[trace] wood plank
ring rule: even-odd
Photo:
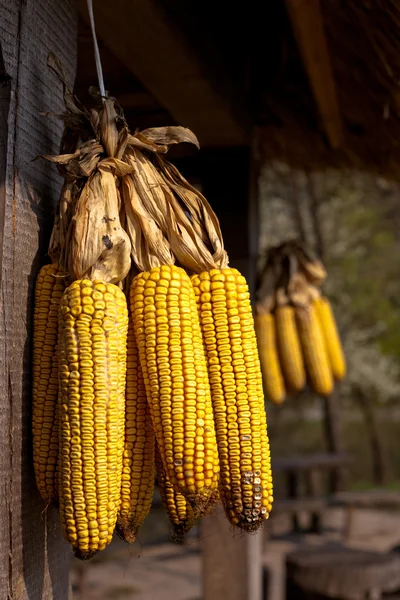
[[[162,106],[166,108],[178,124],[191,128],[198,136],[202,146],[239,146],[247,143],[248,136],[244,122],[244,115],[240,107],[234,108],[237,102],[234,96],[225,97],[219,90],[231,87],[220,80],[218,90],[208,76],[201,61],[177,28],[168,19],[159,3],[155,0],[114,0],[110,3],[106,0],[97,0],[95,4],[95,17],[97,34],[110,48],[113,52],[134,74]],[[78,0],[78,7],[84,19],[88,19],[85,0]],[[219,60],[217,53],[214,58],[216,64]]]
[[[351,506],[359,508],[396,509],[400,509],[400,492],[392,490],[378,489],[373,489],[356,492],[351,491],[345,492],[339,492],[332,497],[330,501],[333,506]]]
[[[273,472],[288,471],[297,471],[314,469],[318,468],[325,469],[330,469],[348,464],[351,462],[351,457],[345,453],[322,454],[314,454],[290,457],[278,457],[272,459],[272,464]]]
[[[318,107],[322,123],[330,145],[334,149],[343,146],[343,129],[336,89],[324,28],[319,0],[286,0],[286,4],[297,42],[310,83],[314,98]]]
[[[6,180],[7,155],[8,125],[8,120],[11,92],[11,80],[6,71],[2,51],[0,46],[0,266],[2,262],[5,210],[6,194],[5,178]],[[0,286],[1,284],[1,267],[0,269]]]
[[[36,489],[33,472],[31,440],[31,372],[32,296],[34,281],[47,246],[54,204],[60,190],[60,180],[56,170],[45,163],[31,161],[40,153],[57,153],[62,130],[62,123],[40,116],[41,111],[61,111],[63,107],[61,87],[46,65],[48,51],[54,51],[64,64],[69,81],[73,81],[76,56],[76,26],[73,0],[54,1],[50,0],[0,0],[0,37],[6,74],[12,79],[7,138],[7,169],[2,175],[5,185],[3,254],[1,264],[0,319],[0,425],[3,436],[2,451],[0,455],[0,597],[18,600],[67,600],[69,591],[68,579],[70,550],[62,538],[55,511],[47,510]]]
[[[303,511],[312,512],[320,512],[327,508],[330,504],[329,499],[325,497],[309,498],[302,497],[304,498],[290,498],[283,500],[275,500],[274,503],[271,519],[275,515],[284,513],[289,514],[295,514]]]

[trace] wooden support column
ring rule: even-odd
[[[33,288],[35,279],[46,252],[54,207],[60,188],[60,179],[55,168],[42,161],[31,162],[40,153],[58,153],[63,124],[55,119],[41,116],[40,112],[53,111],[57,113],[63,111],[62,89],[54,74],[46,66],[48,51],[53,51],[64,64],[67,76],[72,85],[75,70],[76,50],[76,28],[74,0],[0,0],[0,241],[2,248],[0,260],[0,427],[2,438],[0,459],[0,598],[12,600],[67,600],[69,596],[69,566],[71,551],[62,538],[57,514],[52,508],[46,508],[37,491],[33,472],[31,428],[31,359]]]
[[[200,160],[200,172],[203,192],[210,202],[220,221],[225,243],[230,259],[230,265],[240,270],[248,279],[251,290],[254,291],[255,269],[258,235],[257,226],[257,185],[258,173],[256,161],[248,147],[204,153]],[[262,600],[262,566],[261,562],[262,542],[262,530],[256,534],[248,535],[232,528],[220,507],[215,515],[203,519],[201,532],[203,556],[203,600],[219,600],[225,598],[231,600]]]

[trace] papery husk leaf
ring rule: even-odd
[[[190,216],[190,219],[186,218],[196,230],[196,234],[206,246],[212,249],[212,259],[217,268],[225,268],[228,264],[228,256],[224,248],[222,233],[220,228],[219,221],[205,197],[181,175],[177,168],[158,156],[158,163],[166,182],[170,188],[180,199],[184,204],[186,209]],[[200,227],[195,227],[197,223]]]
[[[51,51],[48,56],[47,65],[56,75],[62,84],[65,109],[65,113],[59,114],[50,112],[41,114],[53,116],[63,121],[65,126],[61,142],[61,153],[64,154],[80,145],[79,140],[83,142],[93,137],[93,131],[89,112],[83,107],[77,98],[70,89],[67,82],[62,65],[58,58]]]
[[[219,264],[216,263],[212,254],[205,245],[200,237],[196,235],[181,207],[175,205],[175,210],[169,205],[168,220],[169,228],[168,237],[172,250],[176,257],[179,263],[193,273],[207,271],[213,268],[219,268]]]
[[[116,152],[116,156],[115,157],[120,160],[122,160],[126,151],[128,143],[128,139],[130,134],[127,126],[124,126],[119,133]]]
[[[276,306],[276,297],[275,293],[269,295],[265,297],[262,303],[257,303],[255,306],[255,314],[260,315],[266,315],[272,313]]]
[[[116,121],[117,114],[114,107],[114,99],[106,99],[103,104],[103,108],[100,114],[100,124],[101,140],[109,157],[115,157],[117,152],[119,137]]]
[[[116,158],[106,158],[101,161],[99,167],[107,167],[111,168],[114,175],[118,177],[124,177],[132,173],[132,168],[127,162],[120,160]]]
[[[181,126],[165,126],[167,127],[149,128],[141,131],[136,135],[142,139],[144,138],[160,146],[165,146],[168,148],[172,145],[182,143],[189,143],[195,145],[199,150],[200,146],[197,136],[189,129]]]
[[[292,274],[287,287],[287,293],[291,303],[296,306],[306,308],[308,307],[311,301],[311,297],[309,287],[307,280],[303,274],[299,272]]]
[[[83,115],[82,109],[77,106],[77,99],[76,97],[69,88],[64,72],[62,65],[60,61],[53,52],[49,52],[47,60],[47,65],[56,75],[63,85],[63,89],[64,103],[67,110],[78,115]]]
[[[300,268],[310,283],[317,285],[322,285],[326,278],[327,274],[326,270],[322,262],[317,258],[307,249],[303,245],[298,242],[293,242],[293,252],[297,259]]]
[[[40,155],[35,158],[42,158],[51,162],[58,164],[66,165],[74,159],[80,156],[80,150],[79,148],[76,152],[68,154],[54,155]]]
[[[119,283],[127,274],[131,265],[130,256],[131,247],[129,238],[121,226],[115,178],[110,167],[106,165],[100,164],[98,170],[90,177],[82,190],[76,205],[76,209],[68,233],[67,244],[68,270],[72,279],[88,278],[93,279],[100,278],[109,283]]]
[[[285,306],[291,303],[290,302],[290,301],[288,293],[286,288],[282,287],[278,287],[276,290],[275,295],[275,302],[276,306]]]
[[[132,148],[136,148],[140,150],[145,151],[156,153],[166,153],[168,150],[167,146],[159,146],[155,144],[148,140],[138,137],[138,135],[134,135],[128,134],[128,145]]]
[[[132,168],[132,179],[140,197],[142,204],[149,214],[155,221],[165,235],[168,229],[166,217],[167,209],[167,203],[165,195],[165,191],[161,185],[162,181],[158,174],[157,170],[154,166],[139,150],[131,148],[125,155],[125,159]]]
[[[125,209],[127,214],[127,228],[128,234],[131,240],[132,254],[132,258],[140,270],[150,270],[152,267],[174,263],[174,257],[171,251],[170,245],[162,231],[154,220],[144,206],[139,193],[136,187],[132,176],[128,176],[123,179],[122,186],[122,193],[125,205]]]
[[[52,232],[49,245],[48,254],[53,262],[58,262],[62,267],[64,262],[62,255],[65,242],[69,225],[71,221],[74,207],[79,190],[73,181],[64,181],[64,183],[61,191]]]
[[[98,110],[96,109],[91,109],[90,114],[90,120],[92,125],[93,131],[94,131],[97,138],[101,137],[100,136],[100,115]]]
[[[73,178],[89,177],[94,171],[97,166],[104,151],[103,146],[93,139],[85,142],[72,154],[64,154],[55,156],[51,155],[43,155],[40,157],[62,166],[64,166],[63,171],[65,174]]]
[[[311,301],[314,301],[320,298],[322,294],[321,293],[321,289],[320,291],[319,287],[309,284],[308,286],[308,290]]]
[[[167,153],[171,145],[182,143],[189,143],[194,145],[198,148],[200,148],[198,140],[194,133],[189,129],[179,126],[166,126],[168,127],[149,128],[128,136],[128,144],[142,150],[146,150],[150,152],[163,154]]]

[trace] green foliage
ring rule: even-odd
[[[400,315],[398,299],[400,295],[400,263],[397,259],[399,248],[399,242],[396,238],[392,223],[385,211],[385,203],[369,175],[365,175],[365,179],[338,172],[336,176],[338,183],[331,198],[335,198],[335,202],[327,200],[324,205],[324,215],[336,209],[336,230],[325,226],[324,230],[327,254],[326,261],[329,273],[333,280],[333,293],[338,308],[347,312],[352,328],[376,330],[372,338],[383,354],[393,357],[400,363]],[[350,298],[350,303],[343,304],[343,298]],[[341,245],[336,243],[338,237],[344,241]]]

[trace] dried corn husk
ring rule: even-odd
[[[140,192],[143,188],[134,184],[136,180],[133,175],[129,175],[123,179],[122,186],[122,195],[124,200],[126,215],[126,229],[131,242],[131,248],[132,258],[140,271],[146,271],[161,264],[173,264],[175,260],[169,243],[158,224],[147,210],[142,199]]]
[[[93,279],[101,279],[110,283],[117,283],[123,279],[129,271],[131,262],[130,258],[131,246],[129,238],[121,225],[119,213],[119,201],[116,189],[116,178],[107,160],[99,163],[97,170],[90,177],[84,187],[76,203],[76,209],[68,232],[67,249],[64,259],[67,265],[67,269],[72,279],[88,278]]]

